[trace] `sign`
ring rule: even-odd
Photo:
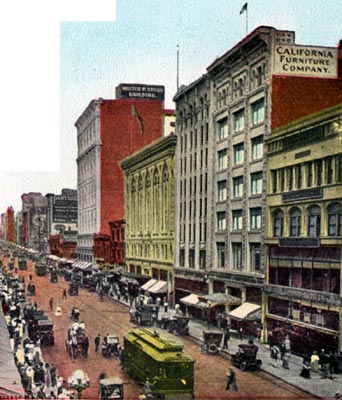
[[[154,85],[134,84],[120,84],[116,89],[116,99],[137,99],[160,100],[164,100],[165,96],[165,87],[163,86]]]
[[[274,52],[274,74],[282,75],[301,76],[326,78],[337,79],[337,49],[330,47],[318,47],[289,45],[275,45]]]

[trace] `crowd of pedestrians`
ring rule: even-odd
[[[33,300],[27,301],[25,295],[25,285],[24,278],[19,276],[15,278],[15,270],[7,271],[3,266],[0,276],[0,295],[2,306],[2,311],[4,315],[10,340],[10,346],[13,353],[14,360],[21,378],[21,382],[25,392],[25,397],[29,399],[49,399],[66,398],[66,395],[72,395],[68,392],[66,382],[63,377],[58,375],[54,364],[45,363],[42,356],[41,345],[41,338],[37,332],[33,335],[29,335],[29,316],[31,312],[39,312],[37,303]],[[53,306],[53,300],[50,299],[50,307]],[[29,280],[32,286],[32,275]]]

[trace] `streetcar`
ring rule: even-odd
[[[166,339],[161,332],[151,328],[136,328],[124,336],[123,358],[126,371],[136,380],[142,384],[149,380],[151,387],[152,393],[155,399],[165,400],[178,399],[193,399],[194,385],[194,360],[183,352],[184,345],[180,343],[171,342]]]

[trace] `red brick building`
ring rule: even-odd
[[[97,259],[101,261],[110,262],[110,231],[109,222],[124,219],[124,178],[118,162],[124,158],[152,142],[157,138],[162,136],[164,128],[164,116],[169,115],[169,110],[164,110],[164,86],[122,84],[117,89],[117,98],[108,100],[100,99],[92,100],[75,124],[77,128],[78,154],[78,224],[77,259],[93,262]]]
[[[15,232],[14,215],[14,211],[12,207],[8,207],[5,214],[6,232],[5,231],[6,239],[9,242],[15,243]]]

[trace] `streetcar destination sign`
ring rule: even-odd
[[[335,79],[337,78],[337,49],[330,47],[317,47],[290,45],[276,45],[274,53],[274,74],[298,76],[317,77]]]

